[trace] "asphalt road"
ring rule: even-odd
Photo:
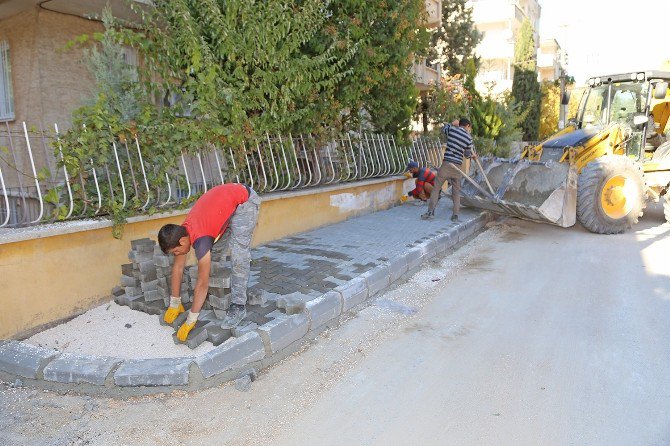
[[[0,438],[3,444],[236,444],[525,445],[670,445],[670,227],[655,207],[631,233],[613,236],[594,235],[577,226],[568,230],[511,219],[492,227],[452,254],[432,262],[339,327],[323,334],[310,347],[262,373],[247,393],[228,385],[198,393],[139,398],[127,401],[36,393],[26,389],[3,389],[0,393]]]

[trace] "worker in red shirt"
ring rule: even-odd
[[[428,168],[419,168],[418,162],[410,161],[407,166],[407,170],[415,179],[415,188],[408,192],[408,196],[425,201],[429,200],[433,190],[436,176],[437,175]]]
[[[224,327],[233,327],[240,323],[246,315],[247,290],[250,268],[250,246],[253,233],[256,226],[260,204],[260,198],[249,186],[232,183],[215,186],[198,199],[188,214],[182,225],[168,224],[163,226],[158,233],[158,242],[163,252],[174,254],[171,281],[171,291],[170,304],[164,315],[165,322],[172,323],[185,309],[181,303],[180,288],[187,255],[192,247],[197,259],[198,276],[194,291],[193,301],[186,320],[178,330],[177,337],[183,343],[195,325],[208,292],[211,263],[211,251],[214,244],[222,238],[231,250],[232,269],[231,278],[231,304],[223,324]]]

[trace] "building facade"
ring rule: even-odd
[[[475,83],[478,91],[482,94],[496,96],[511,90],[514,71],[514,50],[518,34],[524,20],[528,19],[532,25],[535,32],[536,47],[539,42],[539,24],[541,12],[541,8],[537,0],[470,0],[467,4],[473,11],[472,16],[477,29],[484,34],[482,40],[476,49],[476,53],[481,59],[481,66]]]
[[[565,68],[564,54],[560,45],[555,39],[543,39],[540,43],[537,60],[538,72],[538,79],[540,82],[547,81],[555,81],[559,79]]]

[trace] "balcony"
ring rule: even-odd
[[[440,69],[438,64],[431,65],[427,65],[426,60],[422,59],[419,63],[415,62],[413,68],[413,72],[417,88],[421,91],[429,90],[439,83],[440,77]]]
[[[431,28],[437,27],[441,25],[442,0],[425,0],[425,6],[427,14],[427,18],[426,27]]]

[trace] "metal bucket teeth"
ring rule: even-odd
[[[466,182],[462,188],[462,203],[468,206],[489,210],[496,213],[514,216],[520,218],[567,227],[574,225],[576,221],[577,170],[567,163],[547,162],[536,162],[525,160],[514,160],[482,158],[482,166],[495,193],[492,197],[486,196],[474,186]],[[484,178],[479,171],[474,179],[483,189],[487,188]]]

